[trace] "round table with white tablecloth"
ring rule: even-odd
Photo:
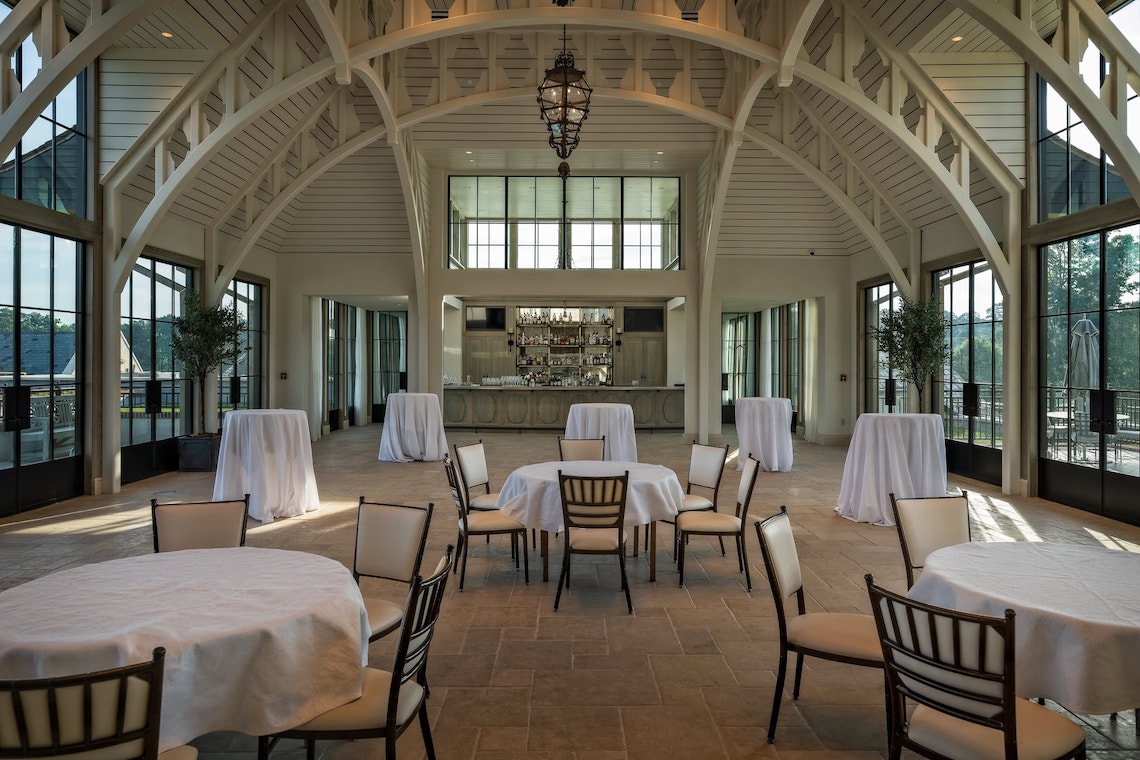
[[[922,574],[908,594],[913,599],[948,608],[1001,618],[1007,608],[1015,610],[1016,684],[1019,696],[1051,698],[1076,713],[1100,714],[1140,707],[1140,553],[1089,546],[1035,542],[974,542],[939,549],[928,555]]]
[[[497,506],[505,513],[528,527],[543,530],[545,540],[547,532],[561,532],[564,527],[558,476],[560,470],[567,475],[590,476],[613,476],[629,472],[625,520],[625,526],[655,525],[658,520],[675,518],[684,498],[684,491],[675,472],[661,465],[622,461],[578,461],[541,462],[520,467],[510,474],[499,491]],[[651,579],[655,578],[655,530],[650,530]],[[547,575],[544,556],[544,580]]]
[[[142,555],[65,569],[0,592],[0,678],[35,678],[83,673],[148,661],[155,646],[166,647],[160,744],[160,752],[216,730],[238,731],[255,736],[291,728],[323,712],[359,697],[370,629],[361,594],[348,568],[333,559],[303,552],[245,547],[226,549],[197,549]]]

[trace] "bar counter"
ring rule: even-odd
[[[635,427],[642,429],[684,429],[684,387],[621,386],[574,387],[570,386],[515,387],[511,386],[460,386],[444,387],[443,413],[445,426],[458,427],[542,429],[565,429],[569,407],[576,403],[624,403],[632,406]]]

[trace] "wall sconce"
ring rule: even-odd
[[[513,352],[514,344],[515,346],[514,337],[514,333],[508,331],[507,334],[508,339],[507,342],[509,352]]]
[[[620,327],[616,329],[616,336],[615,345],[619,352],[622,345],[622,335],[623,331]]]

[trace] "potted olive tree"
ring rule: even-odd
[[[942,369],[948,353],[946,337],[947,323],[941,303],[933,300],[917,301],[903,297],[901,306],[895,310],[885,313],[875,334],[881,351],[886,353],[891,367],[895,368],[904,382],[912,383],[917,390],[919,411],[925,410],[923,397],[927,380]]]
[[[239,358],[245,351],[241,338],[246,326],[235,307],[205,305],[198,294],[192,290],[186,292],[182,304],[182,314],[174,318],[171,345],[172,356],[180,362],[183,376],[191,381],[196,391],[197,415],[191,434],[179,439],[180,470],[212,470],[216,468],[221,436],[215,431],[206,429],[206,381],[222,363]]]

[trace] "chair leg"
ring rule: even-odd
[[[257,754],[258,760],[268,760],[270,752],[270,736],[258,736],[258,745]]]
[[[458,572],[460,556],[464,553],[464,534],[462,530],[457,533],[456,546],[456,554],[453,561],[453,575]]]
[[[767,740],[769,744],[774,743],[775,734],[780,707],[782,699],[782,693],[786,677],[787,661],[787,650],[782,648],[780,654],[776,681]]]
[[[684,587],[684,582],[685,540],[687,535],[675,528],[675,546],[679,577],[679,587]]]
[[[570,553],[568,547],[564,554],[562,566],[559,578],[559,583],[554,602],[554,610],[557,612],[564,582],[569,589],[569,561]]]
[[[315,748],[316,739],[305,739],[306,752],[306,756],[307,760],[315,760],[316,753]]]
[[[463,591],[465,578],[467,560],[469,552],[469,547],[467,543],[469,540],[469,535],[465,535],[465,551],[463,551],[462,564],[459,581],[459,591]]]
[[[526,540],[525,529],[520,532],[520,534],[523,556],[524,578],[525,583],[529,585],[529,551]]]
[[[392,730],[385,734],[385,760],[396,760],[396,744],[397,738],[396,731]]]
[[[797,653],[797,659],[793,692],[793,699],[798,700],[800,691],[804,661],[804,655],[801,653]]]
[[[750,575],[750,569],[748,565],[746,543],[742,533],[736,537],[741,566],[746,578],[746,588],[748,592],[752,592],[752,585]]]
[[[436,760],[436,757],[431,733],[430,724],[425,707],[422,703],[419,710],[419,720],[425,748],[426,757],[430,760]],[[524,546],[525,544],[525,533],[524,535]]]
[[[722,554],[722,557],[726,556],[726,551],[722,536],[718,536],[718,540]]]
[[[511,533],[510,538],[511,542],[512,556],[516,564],[516,572],[519,567],[519,533]],[[525,547],[525,533],[522,537],[522,542]]]
[[[623,588],[627,601],[627,607],[630,614],[633,614],[633,609],[628,580],[626,574],[626,567],[624,549],[618,554]]]

